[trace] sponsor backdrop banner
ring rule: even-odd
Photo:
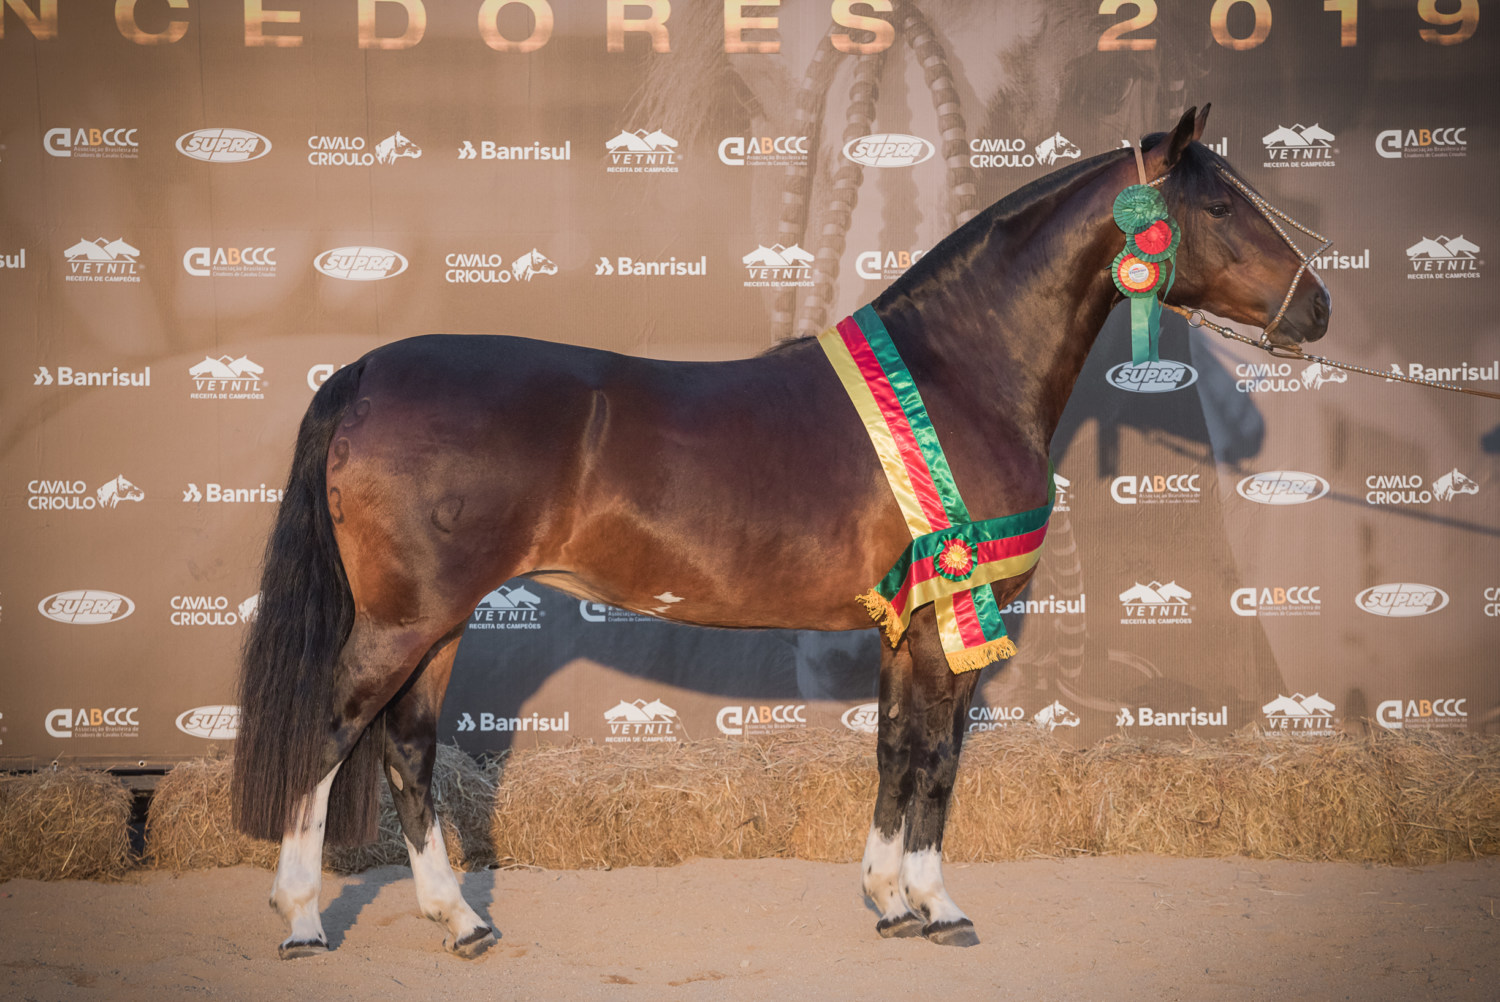
[[[964,218],[1043,173],[1171,125],[1188,104],[1214,103],[1206,138],[1276,204],[1336,241],[1317,265],[1336,304],[1325,351],[1370,367],[1500,390],[1496,284],[1497,54],[1476,0],[1219,0],[1200,3],[918,0],[741,2],[278,0],[87,3],[6,0],[0,22],[0,766],[37,767],[57,760],[157,768],[234,737],[236,649],[257,604],[258,555],[281,494],[297,422],[319,383],[375,345],[424,332],[514,334],[678,360],[744,357],[787,335],[816,333],[869,300]],[[1005,615],[1021,654],[983,674],[970,729],[1039,725],[1085,743],[1113,734],[1211,737],[1253,724],[1290,739],[1317,738],[1363,717],[1388,728],[1494,728],[1500,709],[1500,411],[1495,404],[1256,354],[1166,320],[1160,364],[1130,368],[1125,316],[1116,313],[1088,363],[1054,443],[1059,503],[1038,576]],[[560,739],[647,743],[823,726],[874,731],[876,634],[696,631],[513,580],[484,597],[462,642],[440,732],[473,753]]]

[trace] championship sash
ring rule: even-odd
[[[868,304],[817,338],[864,424],[913,539],[895,565],[876,586],[856,599],[876,619],[892,648],[900,642],[914,609],[929,602],[934,603],[941,640],[951,670],[959,674],[1016,654],[989,584],[1024,573],[1037,564],[1056,490],[1049,463],[1048,498],[1044,506],[1014,515],[973,522],[961,497],[919,391],[876,311]]]

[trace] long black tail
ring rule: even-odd
[[[242,653],[239,687],[240,726],[235,748],[232,790],[234,821],[238,829],[258,838],[281,839],[301,798],[313,790],[326,772],[325,758],[337,713],[333,703],[339,656],[354,623],[354,605],[334,536],[326,495],[326,466],[329,444],[348,406],[355,401],[363,363],[354,363],[334,373],[317,392],[300,426],[291,471],[264,557],[258,615],[250,627]],[[364,733],[341,767],[332,790],[324,838],[334,845],[373,840],[376,833],[381,722],[377,721]]]

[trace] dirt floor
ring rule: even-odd
[[[919,940],[879,940],[873,914],[860,903],[857,866],[783,861],[696,861],[677,868],[600,871],[494,871],[461,876],[468,900],[497,924],[503,939],[478,961],[463,962],[441,952],[439,928],[417,914],[410,872],[394,866],[324,881],[324,923],[334,950],[323,956],[284,963],[275,957],[283,926],[265,904],[271,873],[246,867],[172,874],[148,873],[123,883],[13,881],[0,885],[0,996],[9,999],[128,999],[191,998],[319,1000],[702,999],[821,999],[1236,1000],[1493,1000],[1500,996],[1500,858],[1409,869],[1259,861],[1113,857],[948,866],[948,886],[976,923],[982,942],[969,949],[942,948]]]

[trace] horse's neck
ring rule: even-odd
[[[1044,455],[1071,391],[1117,295],[1108,271],[1123,236],[1112,221],[1113,197],[1128,183],[1120,156],[1106,156],[1067,185],[1004,217],[994,208],[969,224],[941,263],[905,289],[898,283],[875,304],[914,375],[937,392],[955,396],[981,427],[1010,427]]]

